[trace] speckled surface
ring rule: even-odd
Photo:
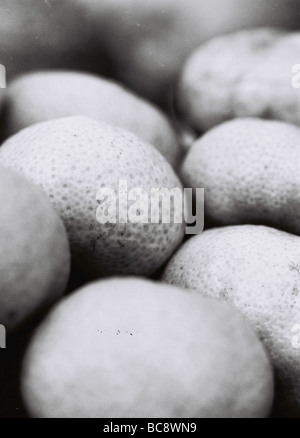
[[[196,291],[202,295],[216,297],[233,304],[247,317],[270,353],[277,377],[277,391],[276,403],[280,413],[299,417],[300,405],[299,349],[293,347],[293,339],[297,340],[297,332],[292,331],[295,326],[300,323],[300,238],[296,236],[267,227],[245,225],[212,229],[192,238],[181,247],[166,267],[163,280],[170,284]]]
[[[106,187],[114,189],[118,198],[119,180],[127,180],[128,190],[141,187],[149,192],[148,201],[143,204],[143,208],[148,209],[150,205],[150,189],[154,187],[172,188],[177,187],[181,189],[181,183],[171,167],[160,153],[152,146],[142,141],[130,133],[84,117],[70,117],[35,125],[24,130],[9,139],[0,149],[0,163],[20,171],[44,189],[52,204],[63,220],[69,236],[73,257],[79,267],[93,276],[101,275],[105,273],[116,274],[151,274],[163,264],[183,239],[184,223],[174,223],[173,219],[168,223],[135,224],[130,222],[100,224],[97,220],[96,215],[98,204],[96,197],[99,189]]]

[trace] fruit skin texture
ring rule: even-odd
[[[0,323],[4,325],[7,331],[11,332],[17,329],[26,322],[36,313],[47,307],[61,297],[65,289],[69,274],[70,262],[69,245],[64,227],[60,219],[52,208],[46,195],[36,186],[19,174],[0,166],[0,227],[1,231],[0,240]]]
[[[294,26],[297,22],[297,13],[299,9],[299,4],[297,0],[277,0],[274,6],[274,0],[219,0],[145,0],[92,0],[71,0],[76,4],[81,5],[85,11],[96,42],[98,38],[98,45],[107,52],[114,66],[118,78],[140,94],[155,100],[160,99],[171,91],[184,62],[188,55],[202,43],[215,35],[233,31],[242,28],[262,25],[281,26]]]
[[[0,149],[0,163],[19,171],[41,186],[48,195],[53,205],[64,221],[69,236],[74,263],[85,273],[94,277],[111,274],[127,274],[148,275],[157,270],[167,259],[181,242],[184,232],[184,223],[132,224],[113,223],[101,224],[97,221],[96,214],[99,205],[96,198],[99,189],[106,187],[113,189],[118,199],[119,180],[127,180],[128,191],[136,187],[144,188],[149,193],[151,188],[160,187],[171,189],[175,187],[182,188],[181,184],[170,165],[156,149],[128,132],[85,117],[71,117],[44,122],[27,128],[9,139]],[[147,210],[150,203],[150,195],[148,203],[142,205]]]
[[[267,28],[261,28],[239,32],[224,36],[217,37],[200,47],[188,58],[181,74],[177,89],[177,103],[179,110],[188,123],[201,133],[227,120],[235,118],[252,117],[280,120],[294,124],[300,125],[300,99],[298,90],[292,87],[292,68],[297,62],[300,45],[300,32],[289,33]]]
[[[91,74],[66,71],[47,71],[30,73],[22,76],[11,83],[7,91],[6,106],[6,123],[7,137],[32,124],[48,120],[69,116],[87,116],[125,129],[132,132],[144,140],[154,145],[167,159],[173,166],[177,165],[181,157],[180,149],[175,134],[167,117],[156,107],[115,82]]]
[[[32,417],[60,417],[121,418],[156,417],[162,418],[229,417],[262,417],[268,415],[272,401],[273,389],[272,371],[266,353],[242,316],[229,306],[216,300],[206,299],[176,288],[142,279],[116,278],[89,284],[61,302],[49,315],[35,333],[24,359],[21,381],[23,398]]]
[[[196,291],[201,295],[219,298],[236,306],[248,319],[269,353],[275,369],[276,385],[275,404],[280,413],[291,417],[300,415],[300,390],[299,349],[293,348],[293,327],[300,323],[300,303],[299,299],[300,283],[300,238],[268,227],[245,225],[212,229],[192,238],[179,249],[167,266],[163,275],[163,282]]]
[[[300,157],[300,129],[292,125],[275,121],[265,121],[257,119],[238,119],[233,121],[226,122],[208,132],[193,144],[182,165],[181,174],[185,187],[196,187],[205,189],[205,209],[206,219],[214,224],[223,225],[245,224],[249,223],[256,224],[270,225],[300,235],[300,178],[298,164]]]

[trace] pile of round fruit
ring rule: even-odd
[[[299,2],[293,0],[256,0],[54,0],[0,0],[0,112],[0,348],[0,417],[181,418],[221,418],[300,417],[300,61]],[[192,203],[185,202],[188,188],[195,195]],[[204,214],[204,229],[195,223]]]

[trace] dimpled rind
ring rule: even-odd
[[[300,235],[300,177],[298,165],[300,158],[300,128],[282,122],[253,119],[237,119],[232,121],[226,122],[208,132],[193,144],[185,159],[181,171],[182,178],[186,187],[201,187],[205,189],[205,210],[206,218],[214,224],[225,225],[245,224],[249,223],[273,226]]]
[[[280,120],[294,124],[300,125],[300,100],[299,93],[292,87],[292,67],[299,61],[300,39],[300,32],[294,33],[289,33],[267,28],[249,30],[215,38],[196,50],[187,61],[182,73],[177,90],[177,102],[182,114],[198,132],[203,132],[229,119],[247,117],[255,117]]]
[[[1,232],[0,237],[0,323],[4,325],[9,332],[14,330],[24,323],[38,311],[46,308],[62,296],[68,279],[70,266],[70,257],[68,239],[62,222],[51,206],[46,194],[39,188],[19,174],[0,166],[0,228]]]
[[[144,188],[149,192],[152,187],[182,188],[181,183],[163,156],[152,146],[123,130],[83,117],[71,117],[41,123],[25,129],[5,142],[0,149],[0,163],[20,171],[42,187],[48,195],[53,205],[64,221],[70,239],[72,254],[78,267],[89,275],[98,276],[115,273],[120,274],[151,274],[163,264],[181,242],[184,232],[184,223],[177,223],[139,224],[101,224],[97,221],[96,212],[99,205],[96,198],[99,189],[106,187],[114,189],[117,197],[120,180],[127,180],[128,190],[137,187]]]
[[[62,71],[33,72],[22,76],[11,83],[7,91],[6,106],[6,128],[8,136],[30,125],[47,120],[70,116],[85,116],[114,125],[132,132],[144,140],[154,145],[167,159],[176,168],[181,156],[180,148],[174,132],[168,119],[161,111],[152,104],[134,94],[122,86],[112,81],[91,74]]]
[[[293,333],[294,326],[300,323],[300,303],[299,299],[300,283],[300,238],[284,232],[263,226],[243,225],[209,230],[191,239],[181,247],[168,264],[163,275],[163,280],[170,284],[196,291],[202,295],[220,298],[235,305],[249,320],[270,354],[275,369],[277,394],[275,402],[281,414],[291,416],[300,416],[300,388],[299,349],[293,347],[293,339],[297,340],[297,332]]]
[[[273,377],[268,358],[262,346],[242,316],[231,307],[216,300],[204,298],[170,286],[134,278],[116,278],[89,284],[61,302],[50,314],[35,333],[25,357],[22,375],[22,394],[28,410],[33,417],[147,418],[248,417],[262,417],[268,415],[272,401],[273,391]]]

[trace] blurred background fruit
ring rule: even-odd
[[[5,101],[5,129],[8,136],[32,124],[61,117],[83,115],[120,127],[132,132],[144,140],[155,146],[168,160],[173,166],[177,165],[181,157],[181,152],[174,131],[167,117],[157,108],[152,104],[141,98],[117,83],[105,79],[99,76],[68,71],[46,71],[37,73],[36,72],[24,75],[12,82],[8,88]]]
[[[202,187],[205,191],[205,215],[208,223],[215,225],[254,224],[261,224],[273,226],[300,235],[300,178],[298,164],[300,160],[300,129],[292,125],[282,122],[250,118],[248,119],[236,119],[222,124],[214,128],[198,139],[191,147],[182,165],[181,174],[184,186],[193,188]]]
[[[234,30],[256,26],[275,26],[291,28],[299,26],[299,19],[298,15],[300,6],[298,0],[184,0],[102,0],[75,0],[75,4],[83,7],[92,30],[94,38],[98,39],[98,43],[109,56],[116,76],[142,95],[155,100],[169,99],[169,94],[184,61],[193,49],[213,36]]]
[[[29,0],[22,2],[15,0],[1,0],[0,31],[1,44],[0,53],[0,63],[6,66],[9,80],[16,74],[43,68],[77,68],[90,71],[101,72],[119,79],[142,95],[154,100],[166,100],[184,61],[190,52],[212,36],[251,26],[268,25],[292,28],[299,27],[299,4],[297,0],[214,0],[208,2],[204,0],[142,0],[100,0]]]
[[[287,33],[271,29],[253,29],[215,38],[195,51],[188,59],[183,69],[177,88],[177,105],[184,120],[199,132],[203,132],[227,120],[242,117],[255,117],[280,120],[295,124],[300,126],[300,93],[292,85],[292,68],[299,63],[300,37],[300,32]]]
[[[276,385],[275,404],[279,414],[298,418],[300,414],[300,372],[299,368],[300,346],[300,300],[299,296],[300,286],[300,237],[267,227],[246,225],[212,229],[193,237],[179,249],[166,267],[163,280],[170,284],[196,291],[203,296],[215,297],[234,305],[247,317],[269,353],[275,369]],[[299,326],[299,331],[292,331]]]
[[[52,208],[46,194],[22,176],[1,166],[0,171],[0,227],[1,231],[0,244],[0,323],[4,325],[8,332],[12,332],[30,320],[36,314],[47,308],[63,295],[68,280],[70,264],[69,246],[65,230],[61,221]]]
[[[22,376],[22,392],[26,405],[32,417],[146,418],[263,417],[269,414],[273,398],[273,377],[268,358],[260,343],[241,315],[229,306],[215,300],[205,299],[170,286],[139,279],[118,278],[89,284],[61,302],[45,320],[36,332],[25,355]]]

